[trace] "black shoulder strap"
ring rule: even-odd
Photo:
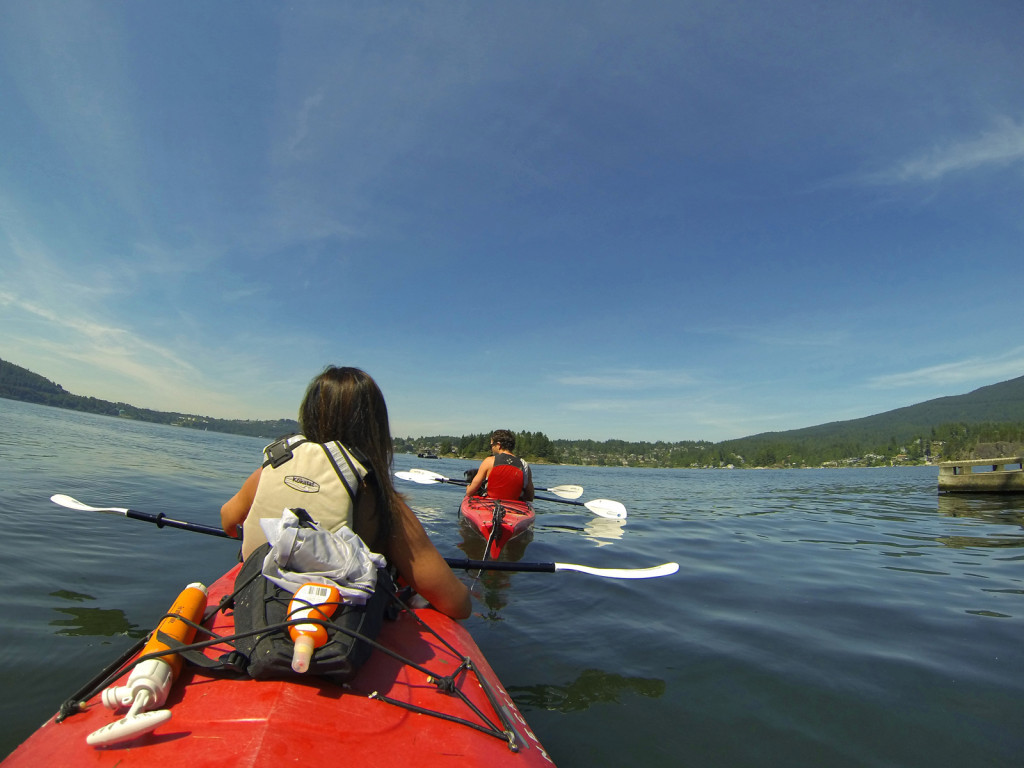
[[[262,466],[269,466],[277,468],[292,458],[293,454],[292,448],[307,441],[300,439],[301,435],[296,434],[284,436],[265,448],[264,451],[266,458]]]

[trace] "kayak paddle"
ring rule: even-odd
[[[554,502],[584,507],[593,513],[602,517],[613,519],[624,519],[627,515],[627,510],[621,502],[607,499],[597,499],[587,502],[572,501],[567,498],[559,498],[543,496],[535,496],[535,500]],[[415,470],[394,472],[397,478],[422,484],[447,483],[462,486],[469,486],[467,481],[454,480],[427,470]],[[561,490],[579,488],[582,494],[582,489],[578,486],[558,486],[554,488],[543,488],[539,489],[557,493]]]
[[[627,569],[597,568],[578,564],[552,562],[540,563],[524,563],[472,560],[456,558],[444,558],[451,568],[471,570],[495,570],[521,572],[542,572],[575,571],[606,578],[629,579],[651,578],[674,574],[679,570],[679,563],[671,562],[648,568]],[[122,515],[134,519],[155,524],[159,527],[171,527],[223,538],[232,538],[218,527],[170,519],[161,513],[156,515],[123,508],[90,506],[64,494],[56,494],[50,497],[52,502],[69,509]]]
[[[598,568],[574,564],[553,562],[549,563],[521,563],[501,561],[445,558],[450,568],[470,570],[482,570],[540,572],[575,571],[606,578],[629,579],[642,579],[660,577],[676,573],[679,568],[678,563],[671,562],[652,567],[623,569],[609,568]]]
[[[160,527],[170,527],[227,538],[232,538],[220,528],[196,523],[175,520],[167,517],[162,513],[155,515],[124,508],[116,508],[112,507],[102,508],[89,506],[69,496],[61,494],[51,495],[51,501],[61,506],[72,509],[122,515],[134,519],[153,523]]]
[[[470,481],[452,479],[428,470],[414,468],[406,472],[396,472],[395,474],[401,479],[409,480],[423,484],[430,484],[435,482],[448,483],[463,486],[468,486]],[[536,486],[536,490],[551,492],[563,499],[578,499],[583,493],[583,488],[578,485],[561,485],[549,488]]]

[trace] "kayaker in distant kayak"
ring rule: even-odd
[[[471,612],[470,590],[454,574],[427,535],[417,517],[394,488],[391,479],[393,447],[385,398],[374,380],[359,368],[329,367],[310,383],[300,408],[299,419],[302,435],[275,442],[265,450],[266,461],[249,476],[239,491],[221,509],[222,526],[227,534],[236,538],[239,525],[245,529],[244,555],[265,542],[256,519],[280,516],[285,506],[301,507],[330,531],[347,524],[373,551],[384,555],[409,585],[437,609],[454,618],[467,618]],[[295,501],[284,505],[290,494]]]
[[[532,501],[534,497],[534,488],[531,469],[525,461],[514,455],[515,435],[510,430],[500,429],[493,432],[490,439],[490,447],[493,455],[484,459],[466,490],[466,496],[481,495],[480,491],[486,480],[486,497],[512,501]]]

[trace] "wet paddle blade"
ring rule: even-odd
[[[679,569],[678,563],[670,562],[661,565],[643,569],[619,569],[597,568],[575,564],[561,563],[555,563],[555,571],[561,571],[565,570],[581,572],[587,574],[609,578],[628,579],[641,579],[661,577],[676,573]]]
[[[576,485],[561,485],[549,488],[537,488],[540,490],[553,493],[561,498],[570,499],[577,499],[583,494],[584,490],[582,486]]]
[[[88,511],[127,515],[129,510],[125,508],[100,508],[87,505],[67,495],[61,494],[56,494],[51,497],[51,501],[63,507],[80,511]]]
[[[411,471],[398,471],[394,473],[397,478],[404,480],[424,484],[433,484],[442,482],[446,479],[440,476],[435,477],[431,477],[422,470],[418,471],[415,470]]]
[[[599,516],[611,519],[623,519],[627,517],[627,511],[623,504],[617,501],[606,499],[596,499],[582,504],[590,511]]]

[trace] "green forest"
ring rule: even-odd
[[[940,425],[908,440],[880,437],[875,440],[852,441],[824,438],[786,438],[783,432],[774,441],[751,438],[715,443],[703,441],[643,442],[550,439],[541,432],[517,433],[516,454],[533,463],[676,468],[764,468],[914,465],[972,457],[978,448],[1002,446],[1015,455],[1024,449],[1024,422],[1008,423],[985,422],[976,424],[953,423]],[[446,436],[395,439],[395,452],[410,453],[433,450],[443,457],[479,460],[489,455],[489,432],[458,437]],[[1003,455],[1004,451],[985,450],[986,455]]]
[[[865,418],[776,433],[766,433],[717,443],[708,441],[648,442],[549,439],[543,432],[517,432],[516,453],[531,462],[584,465],[687,468],[713,468],[882,466],[931,463],[935,461],[1020,455],[1024,450],[1024,376],[961,395],[941,398]],[[0,397],[107,416],[272,439],[299,430],[296,420],[230,420],[198,415],[156,411],[69,393],[61,386],[22,367],[0,360]],[[394,438],[395,453],[418,453],[430,449],[442,456],[479,460],[489,454],[489,432],[469,435]]]
[[[516,452],[529,461],[589,465],[691,468],[714,468],[884,466],[932,463],[943,460],[1020,455],[1024,450],[1024,376],[960,395],[941,398],[860,419],[825,424],[802,429],[756,435],[714,443],[709,441],[649,442],[574,440],[550,439],[542,433],[518,433]],[[396,451],[416,453],[429,448],[444,456],[478,459],[489,454],[487,434],[474,435],[409,438],[395,440]]]

